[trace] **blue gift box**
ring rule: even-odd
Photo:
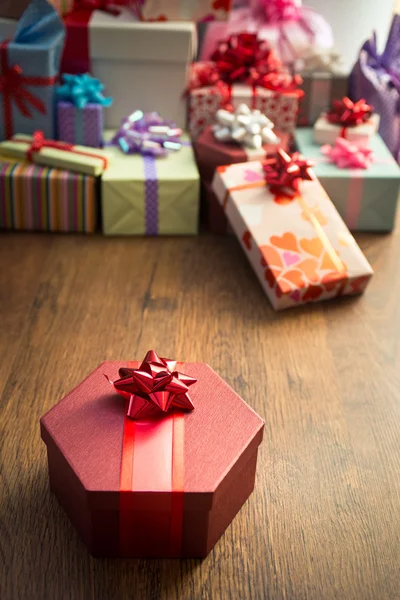
[[[0,19],[0,139],[6,139],[17,133],[31,134],[36,130],[42,130],[47,138],[55,138],[55,87],[57,82],[65,32],[63,24],[54,8],[45,0],[33,0],[23,14],[16,28],[15,35],[9,39],[10,21]]]
[[[358,169],[340,168],[335,164],[329,162],[321,152],[321,147],[313,142],[313,128],[302,128],[295,131],[295,140],[298,150],[306,157],[315,162],[314,172],[343,219],[350,230],[355,231],[371,231],[380,232],[391,231],[394,226],[397,203],[400,185],[400,169],[384,142],[378,134],[371,138],[370,147],[373,151],[374,161],[367,169]]]

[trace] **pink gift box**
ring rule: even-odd
[[[302,181],[300,193],[293,198],[272,193],[267,186],[263,185],[264,173],[261,161],[218,167],[213,182],[213,189],[261,284],[273,307],[277,310],[298,306],[305,303],[331,299],[340,296],[362,293],[373,273],[372,269],[318,180]]]

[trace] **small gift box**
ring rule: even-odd
[[[97,148],[102,146],[102,140],[104,125],[104,108],[112,105],[112,99],[103,97],[104,85],[88,74],[82,75],[63,74],[64,84],[57,89],[57,96],[59,100],[57,108],[58,122],[58,139],[73,144],[77,144]]]
[[[182,2],[179,0],[134,0],[134,4],[137,12],[142,20],[159,21],[165,21],[170,20],[177,21],[182,20],[187,21],[220,20],[227,20],[231,6],[231,0],[186,0]]]
[[[0,143],[0,153],[4,156],[32,162],[38,165],[50,166],[80,173],[96,176],[101,175],[108,165],[109,155],[106,151],[96,150],[82,146],[75,146],[63,142],[45,139],[42,132],[35,132],[34,136],[16,134],[12,139]]]
[[[109,167],[102,177],[102,215],[103,233],[109,235],[181,235],[196,234],[198,230],[200,180],[192,148],[186,136],[180,140],[180,131],[172,128],[156,114],[144,114],[139,111],[139,121],[134,113],[128,118],[117,133],[113,137],[113,143],[118,147],[111,147],[112,157]],[[130,134],[125,137],[127,131],[124,125],[128,123],[133,123]],[[176,152],[163,151],[163,141],[167,139],[166,145]],[[106,140],[113,136],[107,132]],[[156,131],[151,133],[153,126]]]
[[[220,109],[216,116],[217,122],[212,126],[207,127],[199,136],[194,146],[198,166],[201,178],[211,182],[217,166],[245,162],[250,160],[263,159],[268,153],[275,152],[280,147],[288,151],[291,137],[287,132],[272,131],[272,122],[259,111],[252,111],[245,105],[241,105],[234,114]],[[266,127],[264,121],[270,124]],[[245,119],[244,124],[239,121]],[[263,131],[267,133],[263,136]]]
[[[371,39],[366,41],[360,51],[359,56],[350,76],[350,93],[352,99],[365,98],[367,102],[373,105],[380,118],[379,132],[388,147],[398,162],[400,162],[400,41],[400,15],[396,14],[393,18],[385,48],[382,53],[378,53],[376,35],[374,34]]]
[[[62,64],[62,72],[77,74],[89,72],[103,83],[115,102],[105,113],[105,124],[107,128],[117,128],[124,117],[132,111],[133,107],[138,106],[147,111],[158,111],[169,115],[180,127],[184,127],[186,122],[186,102],[183,94],[187,86],[187,69],[196,52],[196,33],[195,24],[190,22],[167,22],[147,23],[139,22],[129,8],[119,7],[114,11],[78,9],[86,4],[81,4],[65,18],[67,34]]]
[[[5,229],[62,232],[78,232],[91,233],[96,230],[98,219],[98,183],[95,178],[62,170],[13,162],[5,162],[1,156],[0,169],[0,228]]]
[[[214,124],[216,113],[220,108],[237,109],[239,105],[245,104],[254,109],[258,109],[274,122],[276,129],[283,132],[292,132],[296,125],[299,101],[303,93],[298,87],[302,79],[290,74],[265,42],[261,42],[255,34],[241,33],[221,42],[212,57],[212,61],[194,63],[191,68],[188,90],[189,100],[189,130],[194,139],[209,125]]]
[[[379,135],[371,137],[370,150],[363,150],[367,153],[364,160],[359,148],[342,139],[338,139],[339,147],[328,152],[328,157],[321,153],[321,147],[313,143],[312,129],[304,128],[296,131],[295,138],[296,144],[300,152],[315,163],[314,172],[319,181],[324,188],[348,227],[351,231],[389,231],[393,229],[395,222],[395,217],[400,185],[400,169]]]
[[[105,362],[41,418],[41,436],[47,447],[50,486],[91,553],[96,556],[119,557],[206,557],[254,489],[258,447],[262,440],[264,422],[206,363],[180,363],[159,357],[154,351],[149,351],[142,362]]]
[[[313,129],[313,140],[318,144],[334,144],[337,137],[343,137],[352,142],[360,146],[368,146],[373,135],[377,132],[379,125],[379,115],[372,113],[372,107],[363,100],[352,102],[347,96],[342,100],[334,101],[331,110],[326,113],[321,115],[316,122]]]
[[[345,295],[362,293],[373,272],[370,266],[321,185],[314,176],[307,161],[297,154],[291,157],[281,150],[275,156],[263,162],[253,162],[218,168],[213,181],[213,188],[226,213],[228,219],[273,307],[278,310]]]
[[[16,132],[31,134],[37,129],[41,129],[49,137],[54,137],[55,112],[54,107],[55,86],[57,81],[60,56],[64,40],[64,27],[56,11],[46,0],[32,0],[20,19],[10,41],[8,38],[14,27],[11,21],[0,19],[0,52],[1,80],[0,111],[0,140],[8,139]]]

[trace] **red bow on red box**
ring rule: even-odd
[[[117,392],[129,401],[127,412],[128,416],[135,419],[145,417],[154,413],[154,409],[158,409],[163,413],[167,413],[170,409],[175,408],[190,410],[195,409],[188,393],[189,387],[198,380],[175,370],[178,362],[157,356],[156,352],[151,350],[147,352],[146,356],[138,369],[126,368],[120,368],[119,373],[120,379],[111,382]]]

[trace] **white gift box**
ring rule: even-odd
[[[322,114],[315,123],[313,130],[313,138],[315,143],[320,144],[334,144],[336,139],[341,136],[359,146],[368,146],[371,137],[377,133],[379,126],[380,118],[378,114],[373,114],[365,123],[351,127],[342,128],[342,126],[333,124],[329,122],[325,114]]]
[[[186,102],[183,96],[187,83],[188,66],[193,59],[197,49],[195,24],[190,22],[138,22],[128,9],[122,9],[118,17],[101,11],[94,11],[89,23],[89,50],[92,74],[105,85],[106,94],[114,98],[113,105],[105,110],[106,126],[110,128],[118,128],[121,120],[137,109],[147,112],[157,111],[165,118],[176,122],[179,127],[184,127],[186,123]]]

